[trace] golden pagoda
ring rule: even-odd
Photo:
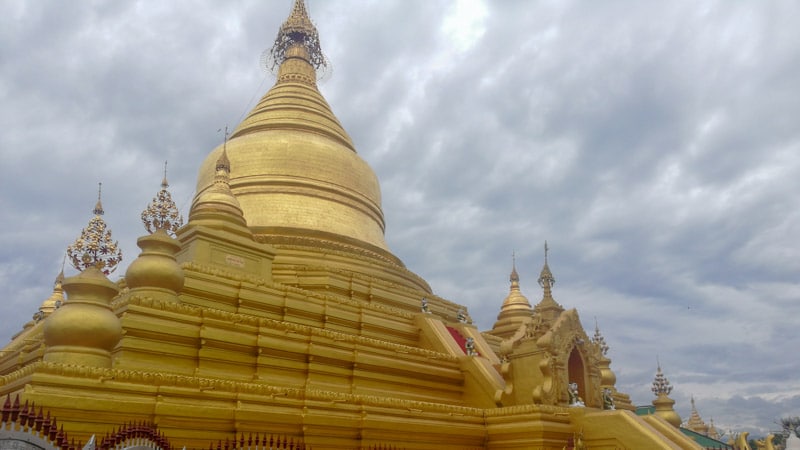
[[[316,450],[375,448],[380,445],[408,449],[694,449],[701,448],[658,415],[636,416],[628,395],[617,391],[606,344],[597,328],[592,339],[585,333],[576,309],[564,309],[553,297],[554,278],[545,255],[539,279],[543,297],[533,308],[521,291],[515,262],[509,291],[493,328],[481,333],[470,321],[464,307],[436,295],[422,277],[410,272],[385,244],[379,182],[317,88],[316,73],[325,66],[318,35],[302,0],[296,0],[269,54],[278,74],[276,83],[218,148],[212,150],[199,169],[196,193],[185,226],[170,196],[165,174],[161,189],[141,217],[147,233],[137,241],[141,251],[118,284],[106,278],[122,258],[103,219],[99,198],[93,220],[67,252],[79,275],[64,278],[57,286],[68,294],[57,309],[46,301],[41,316],[13,338],[0,355],[0,395],[12,394],[50,412],[72,437],[85,441],[131,423],[153,423],[174,447],[203,448],[243,434],[266,432],[289,436]]]
[[[703,435],[710,436],[710,426],[705,423],[700,416],[696,408],[695,401],[694,397],[692,395],[690,399],[691,405],[691,410],[690,417],[686,423],[686,428]],[[719,437],[717,436],[715,439]]]

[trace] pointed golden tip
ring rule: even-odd
[[[216,162],[215,168],[217,172],[224,171],[226,175],[230,175],[230,162],[228,158],[226,148],[223,148],[223,150]]]
[[[98,197],[97,202],[92,212],[96,215],[102,215],[105,213],[104,212],[101,201],[102,185],[101,181],[98,184]]]
[[[165,189],[170,186],[169,185],[167,179],[167,161],[165,161],[164,166],[164,173],[161,185],[163,189]]]

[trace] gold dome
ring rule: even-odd
[[[319,51],[316,40],[303,37],[317,34],[310,22],[302,19],[306,9],[296,7],[287,21],[291,26],[280,32],[292,34],[276,41],[290,43],[278,55],[281,59],[277,82],[236,129],[226,144],[215,149],[204,161],[199,171],[197,190],[198,198],[213,186],[213,167],[225,147],[231,165],[230,188],[241,206],[245,220],[254,234],[262,236],[268,242],[277,242],[297,236],[312,237],[358,247],[386,256],[391,256],[384,238],[385,226],[377,177],[367,163],[358,156],[352,142],[316,86],[315,56]]]

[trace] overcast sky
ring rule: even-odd
[[[722,429],[774,429],[778,417],[800,414],[800,243],[800,3],[792,1],[650,1],[310,0],[309,9],[334,72],[320,89],[381,182],[388,246],[410,269],[427,280],[438,295],[466,305],[481,329],[491,328],[507,291],[513,251],[524,294],[535,304],[542,295],[536,281],[543,262],[543,242],[548,240],[557,302],[577,310],[590,335],[596,319],[608,343],[618,389],[630,393],[636,404],[649,404],[657,357],[671,382],[677,411],[688,420],[691,394],[703,418]],[[65,250],[91,218],[99,182],[103,182],[104,217],[123,248],[125,263],[111,278],[116,280],[139,251],[134,241],[145,232],[138,215],[159,189],[165,159],[174,198],[186,217],[200,162],[223,139],[217,129],[235,126],[275,80],[258,65],[291,7],[291,1],[0,1],[0,153],[3,165],[0,201],[4,226],[0,238],[0,341],[7,342],[49,296]]]

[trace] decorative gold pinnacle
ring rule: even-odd
[[[545,295],[549,295],[552,287],[555,283],[555,280],[550,270],[548,263],[548,256],[549,248],[547,243],[545,240],[544,248],[545,262],[539,277],[538,282],[545,291]]]
[[[167,179],[167,162],[165,162],[164,171],[164,177],[161,185],[161,189],[142,213],[141,218],[146,230],[152,234],[161,228],[174,238],[176,232],[183,224],[183,218],[167,189],[169,185]]]
[[[658,366],[657,373],[653,382],[651,390],[657,397],[661,394],[668,395],[670,394],[673,388],[670,383],[666,377],[663,373],[659,362]]]
[[[99,183],[98,194],[98,200],[93,211],[95,215],[89,222],[75,242],[67,247],[67,255],[72,266],[80,271],[93,267],[99,268],[106,276],[113,272],[122,259],[122,253],[117,242],[112,241],[111,232],[101,217],[104,213],[101,201],[101,193],[102,183]]]
[[[516,282],[516,287],[519,287],[519,280],[520,282],[519,276],[516,270],[516,263],[515,252],[512,252],[512,272],[511,272],[509,280],[512,284],[512,289],[514,286]]]
[[[272,48],[269,51],[269,57],[268,68],[274,72],[286,59],[288,49],[296,45],[306,48],[308,62],[316,69],[324,71],[327,66],[327,61],[321,50],[318,32],[316,28],[309,18],[304,0],[295,0],[291,14],[281,26]]]
[[[595,332],[592,338],[592,342],[601,350],[602,355],[606,355],[609,349],[609,347],[605,341],[600,331],[595,318]]]

